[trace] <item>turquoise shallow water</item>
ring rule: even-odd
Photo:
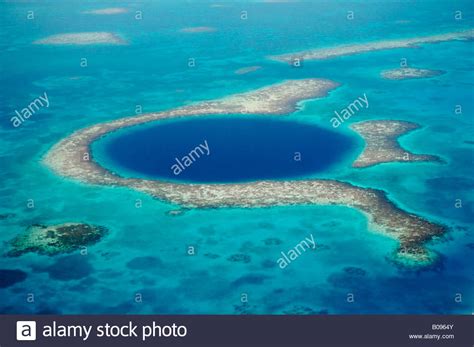
[[[80,12],[102,6],[96,2],[0,3],[0,61],[2,96],[0,103],[0,214],[12,214],[0,222],[0,242],[4,244],[34,223],[53,224],[74,221],[105,225],[111,233],[82,256],[78,253],[52,257],[30,254],[17,258],[0,257],[0,269],[18,269],[27,273],[26,280],[0,290],[0,311],[4,313],[277,313],[472,313],[473,300],[473,209],[473,42],[448,42],[305,63],[299,70],[265,58],[269,55],[345,43],[426,35],[472,27],[473,7],[468,1],[441,2],[407,3],[338,4],[309,2],[298,4],[228,3],[226,8],[211,7],[209,3],[122,4],[132,12],[115,16],[87,16]],[[147,113],[254,89],[286,79],[320,77],[336,80],[343,85],[324,98],[302,102],[298,111],[284,118],[330,128],[332,114],[366,92],[370,104],[337,130],[355,136],[347,126],[352,122],[374,119],[396,119],[417,122],[422,128],[399,140],[409,151],[439,155],[446,163],[393,163],[355,170],[344,164],[312,177],[336,178],[358,185],[386,190],[390,199],[405,210],[451,227],[446,236],[429,244],[441,257],[433,267],[418,269],[402,268],[391,261],[397,242],[368,229],[365,215],[347,207],[299,206],[252,209],[195,209],[173,217],[166,212],[180,208],[128,189],[88,185],[58,177],[41,164],[41,158],[52,145],[75,130],[95,123],[133,115],[138,104]],[[117,32],[130,42],[125,46],[68,46],[54,47],[31,45],[34,40],[57,33],[96,30]],[[433,79],[393,81],[381,80],[380,71],[397,67],[404,57],[411,66],[443,70],[447,73]],[[41,109],[19,128],[13,128],[9,120],[15,111],[47,91],[51,107]],[[319,247],[306,253],[282,271],[275,265],[281,251],[286,251],[311,234]],[[181,34],[178,29],[189,26],[212,26],[218,29],[215,33]],[[263,68],[249,74],[237,75],[235,69],[257,64]],[[461,8],[465,20],[453,21],[453,12]],[[140,9],[144,19],[138,23],[129,15]],[[35,10],[35,21],[26,21],[24,11]],[[246,255],[247,262],[228,260],[235,254]],[[344,19],[349,8],[357,17],[351,22]],[[187,68],[188,58],[196,58],[196,68]],[[239,19],[243,9],[249,13],[247,22]],[[35,209],[26,208],[27,199],[34,199]],[[196,256],[186,254],[189,246],[196,247]],[[455,105],[462,105],[462,115],[454,114]],[[26,300],[28,293],[36,295],[34,304]],[[81,58],[87,58],[88,67],[80,67]],[[243,293],[249,295],[246,305],[240,301]],[[139,304],[134,300],[138,292],[144,298]],[[462,208],[455,208],[456,199],[462,199]],[[355,302],[347,302],[348,294],[354,294]],[[142,208],[135,208],[137,199],[141,199]],[[462,302],[455,301],[456,294],[462,294]]]

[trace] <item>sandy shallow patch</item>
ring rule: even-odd
[[[217,31],[217,29],[213,27],[201,26],[199,27],[189,27],[181,29],[180,32],[185,33],[204,33],[213,32]]]
[[[446,72],[439,70],[420,69],[416,68],[396,68],[398,69],[387,70],[382,72],[381,75],[383,78],[393,80],[415,79],[424,78],[428,78],[438,76],[443,74]]]
[[[34,44],[43,45],[89,45],[100,44],[119,45],[126,44],[126,41],[119,36],[113,33],[107,32],[85,32],[81,33],[74,33],[60,34],[49,36],[40,40],[34,41]]]
[[[125,8],[115,7],[111,8],[106,8],[94,10],[87,11],[81,12],[85,14],[102,15],[112,15],[126,13],[129,11]]]

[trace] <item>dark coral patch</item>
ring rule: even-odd
[[[19,270],[1,269],[0,270],[0,288],[7,288],[14,285],[15,284],[23,281],[27,278],[27,274],[23,271]]]
[[[252,275],[247,275],[243,276],[232,282],[233,287],[234,286],[247,285],[260,285],[266,280],[270,279],[271,277],[261,274],[250,274]]]
[[[275,229],[275,225],[271,223],[267,222],[260,222],[258,225],[259,228],[266,229]]]
[[[366,278],[367,273],[364,269],[356,267],[344,267],[343,271],[334,273],[328,276],[327,281],[336,287],[343,288],[359,288],[363,286],[366,282]]]
[[[280,239],[276,238],[268,238],[264,240],[265,245],[270,246],[274,245],[278,245],[282,244],[282,241]]]
[[[245,254],[236,254],[229,256],[227,259],[228,261],[235,262],[249,263],[251,261],[251,257]]]
[[[325,309],[317,311],[312,308],[305,306],[296,305],[291,308],[291,309],[283,311],[284,314],[289,315],[327,315],[329,311]]]
[[[157,267],[158,266],[162,266],[162,262],[159,258],[151,256],[145,256],[141,257],[137,257],[131,260],[126,264],[127,268],[137,270],[145,270]]]
[[[234,313],[240,315],[244,315],[255,314],[257,311],[257,306],[253,305],[249,305],[248,303],[243,303],[240,305],[234,305]]]
[[[262,261],[261,266],[264,268],[271,268],[276,267],[277,263],[274,261],[266,259],[267,260]]]
[[[61,311],[56,306],[55,308],[49,307],[40,307],[35,313],[35,314],[40,315],[60,315],[61,313]]]
[[[317,251],[326,251],[330,249],[330,246],[323,244],[317,244],[314,246],[314,250]]]
[[[365,276],[367,273],[364,269],[356,267],[345,267],[344,270],[345,273],[349,275],[358,276]]]
[[[25,234],[20,235],[9,242],[12,248],[6,255],[12,257],[20,256],[29,252],[33,252],[50,256],[65,253],[69,253],[82,247],[94,244],[100,240],[108,231],[105,227],[79,223],[68,223],[64,224],[48,226],[40,225],[33,225],[28,228]]]
[[[216,259],[220,257],[218,254],[211,253],[207,253],[203,255],[206,257],[212,259]]]
[[[46,270],[51,278],[64,281],[73,280],[84,278],[88,276],[92,273],[93,269],[87,260],[88,256],[76,255],[68,255],[70,256],[65,256],[58,259],[50,266],[46,268]]]
[[[11,213],[3,213],[5,214],[0,214],[0,220],[4,220],[9,219],[14,217],[15,215]]]

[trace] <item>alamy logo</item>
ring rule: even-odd
[[[210,148],[207,140],[204,140],[204,143],[199,145],[190,151],[187,155],[183,156],[181,160],[175,157],[176,164],[171,166],[171,170],[173,171],[174,175],[178,175],[188,167],[190,166],[205,153],[208,157],[210,154]]]
[[[17,341],[35,341],[36,339],[36,322],[34,321],[17,321],[16,331],[17,337]]]
[[[50,103],[46,92],[44,92],[43,95],[38,97],[31,101],[29,105],[21,110],[21,114],[16,108],[15,111],[15,116],[10,119],[11,123],[12,123],[13,127],[17,128],[21,125],[43,107],[49,108]]]

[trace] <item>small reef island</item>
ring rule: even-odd
[[[83,11],[82,13],[84,14],[101,15],[114,15],[126,13],[128,12],[128,9],[119,7],[113,7],[109,8],[105,8],[87,11]]]
[[[72,252],[76,250],[96,243],[108,232],[106,228],[98,226],[80,223],[64,223],[66,224],[52,225],[48,226],[42,225],[33,225],[28,228],[25,233],[18,236],[10,242],[10,250],[5,254],[10,257],[16,257],[31,252],[51,256],[59,254],[68,253]]]
[[[235,74],[240,75],[241,75],[253,72],[258,70],[261,69],[261,66],[248,66],[250,67],[246,67],[238,69],[235,71],[234,72]]]
[[[385,40],[366,43],[342,45],[328,48],[313,49],[297,52],[271,56],[268,58],[281,62],[293,63],[294,59],[307,60],[320,60],[374,51],[401,48],[414,48],[421,44],[436,43],[457,40],[468,40],[474,38],[474,29],[471,29],[462,31],[428,36],[413,38],[393,40]]]
[[[60,34],[49,36],[45,38],[37,40],[32,43],[40,45],[83,45],[100,44],[121,45],[126,44],[125,40],[116,34],[108,32],[83,32],[81,33],[70,33]]]
[[[363,151],[351,166],[360,168],[367,167],[382,163],[395,162],[441,162],[440,158],[432,155],[414,154],[402,148],[398,142],[399,137],[419,128],[417,124],[405,121],[385,120],[379,121],[369,121],[352,124],[350,128],[357,132],[364,138],[366,145]]]
[[[413,79],[426,78],[438,76],[444,74],[444,71],[438,70],[421,69],[405,67],[406,68],[400,68],[389,70],[383,71],[381,74],[382,77],[386,79],[394,80]]]
[[[372,228],[398,240],[400,245],[395,258],[403,263],[418,265],[431,263],[434,255],[425,248],[425,243],[434,237],[444,233],[446,227],[431,222],[399,208],[388,199],[385,192],[374,189],[358,187],[342,181],[326,179],[283,181],[260,181],[243,183],[217,184],[197,184],[175,183],[157,180],[122,177],[105,169],[91,157],[91,144],[107,134],[123,128],[170,118],[233,114],[250,115],[285,115],[294,111],[297,103],[306,99],[323,97],[339,86],[339,83],[324,79],[289,80],[249,92],[229,96],[222,99],[200,102],[166,111],[119,119],[94,125],[77,131],[54,146],[43,158],[43,162],[57,174],[93,184],[128,187],[187,208],[192,207],[204,208],[209,207],[257,207],[291,205],[342,205],[355,208],[367,215]],[[366,140],[366,148],[353,165],[359,167],[400,160],[401,148],[396,141],[397,137],[417,127],[411,123],[392,121],[371,121],[357,124],[352,128]],[[410,155],[406,161],[437,160],[433,156]],[[86,154],[91,160],[83,160]]]

